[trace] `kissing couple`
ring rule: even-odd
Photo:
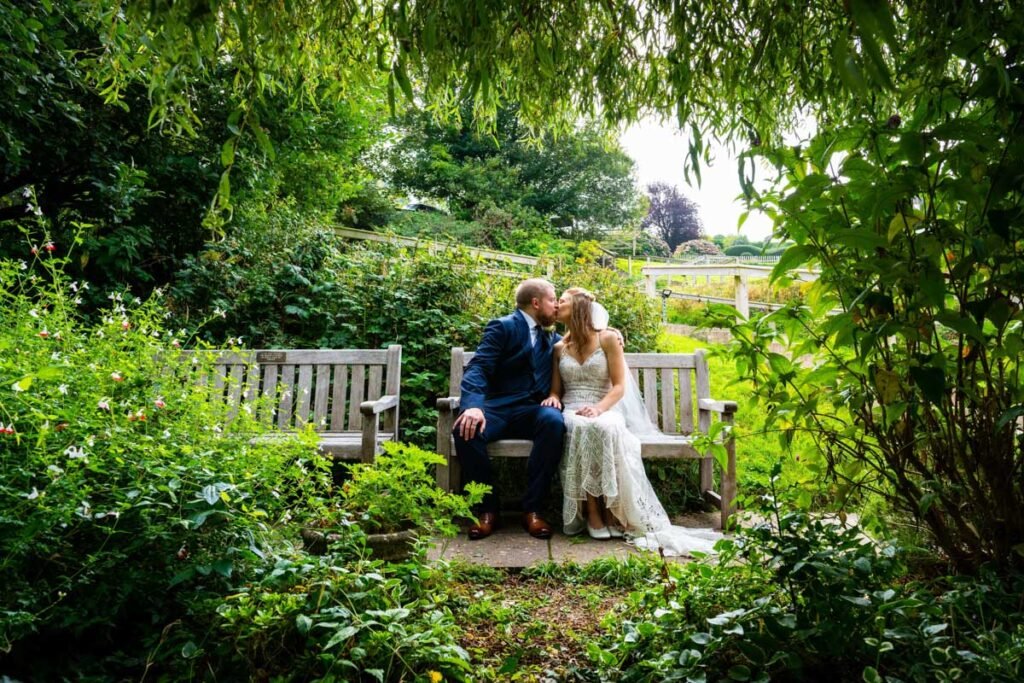
[[[468,530],[471,541],[489,537],[499,523],[497,492],[487,444],[500,439],[528,439],[534,441],[527,464],[527,487],[522,499],[522,526],[532,537],[550,539],[554,529],[540,515],[555,472],[559,471],[563,492],[563,532],[571,536],[586,531],[593,539],[623,538],[637,547],[682,556],[692,551],[709,552],[721,535],[713,531],[672,526],[646,475],[641,458],[641,436],[657,434],[626,364],[621,335],[609,327],[609,314],[587,289],[572,287],[557,298],[554,286],[542,278],[525,279],[516,289],[516,309],[512,314],[489,321],[473,359],[466,368],[461,387],[461,411],[453,426],[455,449],[462,466],[463,480],[492,486],[476,511],[478,521]],[[546,330],[557,322],[566,328],[565,336]]]

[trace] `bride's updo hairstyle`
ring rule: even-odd
[[[566,290],[567,294],[571,295],[572,306],[569,320],[567,324],[570,338],[568,344],[584,344],[596,331],[593,325],[591,304],[596,300],[595,296],[587,290],[579,287],[574,287]]]

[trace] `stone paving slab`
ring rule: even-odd
[[[549,561],[560,563],[571,562],[585,564],[597,559],[611,557],[623,559],[629,555],[643,553],[619,539],[599,541],[590,538],[585,533],[573,538],[558,532],[549,540],[534,539],[521,529],[518,515],[503,516],[503,526],[488,538],[471,542],[464,531],[453,539],[436,539],[428,554],[428,559],[432,561],[443,558],[449,560],[457,559],[470,563],[505,569],[519,569]],[[675,519],[673,523],[694,528],[715,528],[721,519],[718,512],[691,514]],[[688,558],[673,558],[684,562]]]

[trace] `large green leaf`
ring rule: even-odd
[[[813,258],[817,253],[816,248],[811,245],[796,245],[788,249],[783,253],[778,262],[774,267],[769,280],[773,282],[782,277],[789,271],[797,268],[805,264]]]

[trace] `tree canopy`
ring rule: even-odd
[[[394,187],[419,196],[443,200],[456,217],[469,221],[491,206],[522,215],[525,211],[536,217],[535,222],[553,232],[565,232],[576,238],[597,235],[635,221],[640,211],[640,197],[633,185],[633,162],[615,143],[590,125],[556,137],[548,135],[539,141],[531,141],[514,106],[500,111],[493,135],[482,135],[473,124],[471,111],[465,110],[461,124],[439,125],[425,112],[410,113],[399,127],[402,136],[391,148],[387,164]]]

